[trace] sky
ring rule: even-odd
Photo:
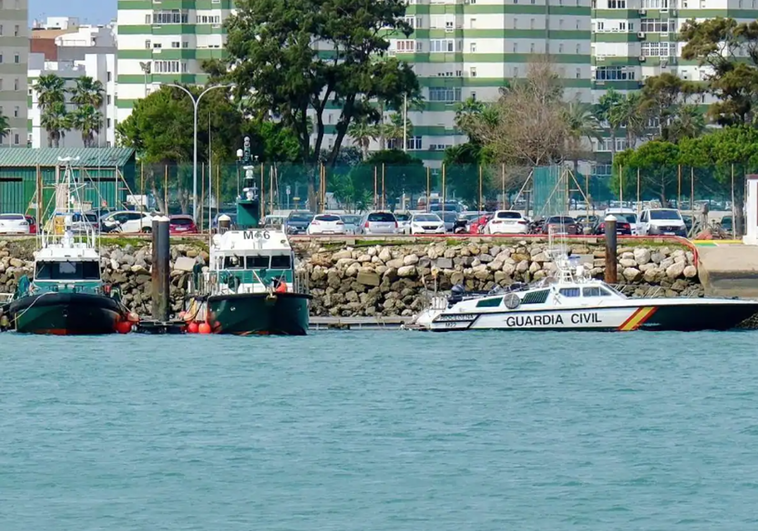
[[[65,16],[78,17],[81,24],[97,24],[106,23],[116,18],[117,6],[117,0],[29,0],[29,16],[30,22],[36,19],[43,20],[47,17],[54,16]]]

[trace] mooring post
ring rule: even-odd
[[[605,244],[605,272],[604,279],[607,284],[617,284],[617,234],[616,230],[617,220],[613,215],[608,215],[604,220]]]
[[[165,216],[157,216],[152,223],[152,319],[163,322],[168,321],[170,304],[170,251],[169,228],[169,218]]]

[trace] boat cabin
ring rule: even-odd
[[[210,252],[210,264],[209,279],[211,283],[216,283],[215,291],[219,293],[258,293],[267,292],[281,284],[280,290],[294,291],[294,276],[295,256],[285,233],[277,229],[250,229],[239,231],[229,231],[214,236]]]

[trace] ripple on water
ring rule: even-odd
[[[755,374],[758,368],[754,333],[643,334],[501,333],[434,334],[381,332],[321,332],[305,338],[166,337],[33,338],[3,333],[0,351],[0,527],[3,531],[54,530],[302,530],[443,531],[473,530],[670,530],[755,529],[755,474],[758,469]]]

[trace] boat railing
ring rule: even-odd
[[[294,293],[305,294],[305,295],[310,294],[310,278],[306,270],[295,270],[294,279]]]

